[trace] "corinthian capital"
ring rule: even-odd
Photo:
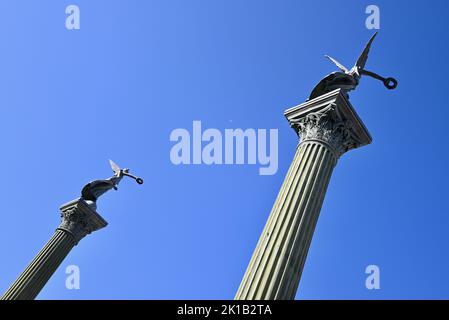
[[[337,158],[349,150],[371,143],[372,139],[366,128],[356,113],[354,109],[341,90],[338,89],[327,94],[321,96],[285,111],[285,115],[291,126],[297,133],[302,143],[309,141],[318,141],[326,145],[333,151]]]
[[[67,203],[60,207],[61,215],[61,223],[57,229],[65,231],[72,235],[76,244],[84,237],[89,234],[106,226],[107,222],[95,211],[92,208],[86,201],[80,198]]]

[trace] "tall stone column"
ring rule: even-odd
[[[84,237],[92,232],[105,227],[107,223],[94,209],[96,204],[92,202],[89,203],[81,198],[78,198],[60,207],[62,221],[52,237],[32,261],[24,271],[5,293],[1,299],[4,300],[30,300],[36,297],[59,266],[74,246]]]
[[[293,160],[260,238],[235,298],[241,300],[291,300],[295,298],[296,293],[310,244],[331,175],[339,157],[349,150],[371,143],[371,136],[349,102],[344,93],[338,89],[285,111],[285,115],[291,126],[299,136],[300,141]]]

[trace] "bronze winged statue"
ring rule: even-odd
[[[341,71],[333,72],[324,78],[315,86],[308,99],[313,99],[321,95],[332,91],[339,88],[343,89],[346,93],[356,88],[360,80],[363,75],[372,77],[381,81],[382,81],[386,88],[391,89],[395,89],[398,83],[397,80],[391,77],[385,78],[371,71],[365,70],[365,67],[370,49],[372,43],[377,34],[377,31],[369,40],[362,53],[353,67],[349,70],[335,59],[327,55],[325,57],[332,61]]]
[[[117,186],[124,176],[127,176],[135,180],[139,184],[143,184],[143,180],[129,173],[129,169],[122,169],[116,164],[111,160],[109,160],[112,169],[114,174],[111,178],[102,180],[97,180],[90,182],[84,186],[81,192],[81,196],[84,200],[89,201],[95,203],[99,197],[108,191],[112,189],[117,190]]]

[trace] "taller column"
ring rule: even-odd
[[[84,237],[92,232],[105,227],[108,223],[91,207],[96,207],[92,201],[91,205],[81,198],[70,202],[60,207],[62,221],[52,237],[13,284],[10,287],[2,297],[1,300],[31,300],[36,297],[59,266],[74,246]]]
[[[296,293],[310,244],[331,175],[339,157],[349,150],[371,143],[371,136],[343,93],[338,89],[285,111],[285,115],[291,126],[296,132],[300,139],[294,158],[270,214],[235,298],[241,300],[291,300],[295,298]]]

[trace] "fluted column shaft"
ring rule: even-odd
[[[51,238],[17,279],[3,295],[1,300],[33,300],[39,293],[75,245],[88,234],[106,226],[107,222],[93,209],[94,204],[90,205],[82,199],[77,199],[66,204],[61,207],[61,223]]]
[[[30,300],[35,298],[65,258],[71,250],[75,244],[74,237],[65,231],[57,230],[53,236],[41,250],[24,271],[3,296],[1,300]]]
[[[279,193],[243,280],[237,293],[236,299],[293,299],[295,294],[310,242],[319,214],[323,202],[324,196],[336,159],[327,146],[319,142],[308,142],[299,145],[292,163]]]
[[[234,299],[247,300],[290,300],[295,298],[302,272],[330,178],[339,157],[347,151],[370,143],[371,137],[351,106],[344,93],[337,90],[287,110],[285,114],[290,124],[298,134],[301,142],[296,151],[294,158],[283,183],[236,295]]]

